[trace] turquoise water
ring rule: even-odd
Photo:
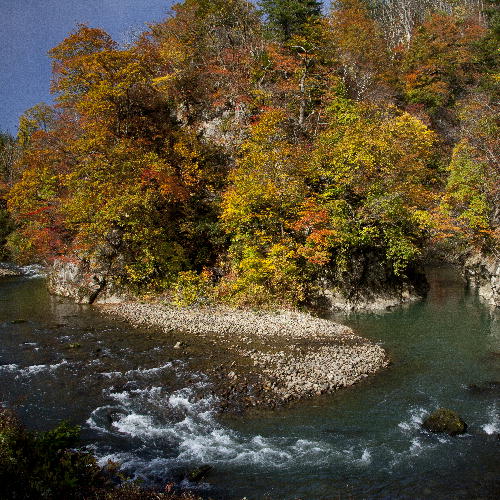
[[[132,329],[124,323],[111,321],[93,309],[47,295],[42,280],[6,280],[0,284],[0,400],[15,407],[29,427],[45,428],[65,417],[83,425],[85,440],[103,462],[110,457],[121,462],[126,470],[153,485],[163,485],[168,479],[181,480],[184,470],[207,462],[215,467],[205,483],[196,486],[201,494],[222,498],[274,499],[415,498],[438,499],[498,498],[499,485],[500,418],[498,404],[499,382],[500,316],[479,301],[451,269],[433,269],[429,271],[430,293],[424,301],[384,314],[337,315],[333,319],[347,324],[363,335],[384,346],[393,362],[390,368],[355,387],[274,412],[222,419],[214,414],[209,380],[195,369],[196,359],[189,363],[177,361],[170,342],[156,332]],[[457,410],[469,425],[468,434],[455,438],[427,433],[420,428],[422,417],[442,405]]]

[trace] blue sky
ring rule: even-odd
[[[49,92],[51,69],[50,59],[47,55],[48,50],[55,46],[73,30],[77,23],[86,23],[91,26],[103,28],[118,42],[125,42],[134,31],[142,31],[147,23],[159,21],[165,18],[174,0],[0,0],[0,131],[16,132],[18,118],[28,108],[39,102],[51,102],[51,97]]]

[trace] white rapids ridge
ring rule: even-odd
[[[102,466],[110,460],[121,464],[122,469],[146,482],[165,477],[173,469],[185,466],[195,466],[205,463],[226,468],[248,466],[265,469],[344,464],[354,467],[365,467],[378,460],[385,460],[390,473],[401,461],[410,463],[420,455],[424,461],[426,453],[440,446],[450,446],[453,441],[447,436],[427,436],[420,426],[423,416],[429,411],[419,407],[409,409],[408,418],[390,431],[400,435],[403,448],[398,450],[378,446],[376,442],[364,439],[346,441],[341,435],[336,443],[328,443],[320,440],[286,437],[247,436],[227,427],[218,422],[214,409],[215,398],[208,395],[198,396],[209,384],[202,377],[194,386],[170,392],[163,387],[153,386],[147,388],[115,391],[113,387],[105,390],[105,395],[111,404],[94,409],[86,424],[96,432],[118,439],[126,439],[129,445],[127,451],[118,451],[108,446],[96,446],[93,450]]]
[[[44,364],[32,365],[22,368],[16,364],[12,364],[0,365],[0,372],[9,372],[15,374],[16,378],[24,377],[39,374],[43,372],[53,372],[62,366],[69,364],[64,358],[61,362],[52,364]]]
[[[195,389],[202,389],[206,382],[200,381],[192,388],[184,388],[168,394],[162,387],[154,387],[117,392],[108,391],[107,397],[116,402],[116,406],[98,407],[87,421],[89,427],[101,433],[128,436],[137,441],[138,448],[145,446],[174,450],[173,457],[160,457],[147,463],[131,453],[112,453],[101,456],[100,461],[105,464],[109,459],[119,461],[124,469],[142,470],[143,474],[148,475],[148,470],[186,463],[195,463],[256,464],[282,466],[297,459],[316,462],[322,457],[327,457],[329,451],[324,444],[301,439],[288,440],[258,436],[247,438],[217,422],[214,410],[215,397],[209,396],[196,399]],[[162,423],[156,415],[137,412],[137,407],[149,407],[153,405],[163,413]],[[113,410],[117,418],[111,422],[105,417]],[[366,454],[359,459],[367,460]]]
[[[489,407],[488,414],[490,418],[490,421],[482,426],[484,432],[489,435],[500,433],[500,417],[497,405],[495,403]]]

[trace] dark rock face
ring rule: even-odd
[[[324,305],[329,309],[338,309],[347,311],[360,310],[385,310],[421,299],[428,292],[428,284],[424,274],[418,269],[409,269],[404,278],[395,276],[390,268],[382,261],[377,253],[368,251],[352,258],[346,271],[340,276],[325,276],[321,283]]]
[[[435,433],[446,433],[452,436],[460,434],[464,434],[467,430],[467,425],[457,413],[452,410],[444,408],[440,408],[425,419],[422,425],[428,431]]]

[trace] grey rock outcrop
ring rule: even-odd
[[[69,297],[79,303],[85,304],[100,303],[120,303],[126,298],[126,294],[115,285],[109,275],[100,267],[95,263],[75,257],[70,258],[60,258],[55,261],[48,275],[48,287],[50,292],[54,294]]]
[[[22,275],[22,274],[21,270],[13,266],[11,266],[0,264],[0,278],[5,277],[17,277]]]
[[[500,307],[500,258],[492,254],[488,254],[477,252],[468,257],[464,263],[464,275],[470,287],[475,288],[480,297],[489,304],[495,307]]]
[[[6,262],[0,262],[0,278],[30,277],[44,277],[46,274],[46,268],[39,264],[33,264],[21,266],[16,265],[12,263]]]
[[[373,290],[367,289],[363,290],[359,290],[354,294],[350,296],[346,296],[343,292],[332,289],[325,289],[323,293],[328,305],[328,309],[339,310],[348,312],[355,311],[379,311],[391,309],[406,304],[421,300],[423,295],[417,291],[414,287],[409,284],[403,284],[399,287],[388,287],[384,289]]]

